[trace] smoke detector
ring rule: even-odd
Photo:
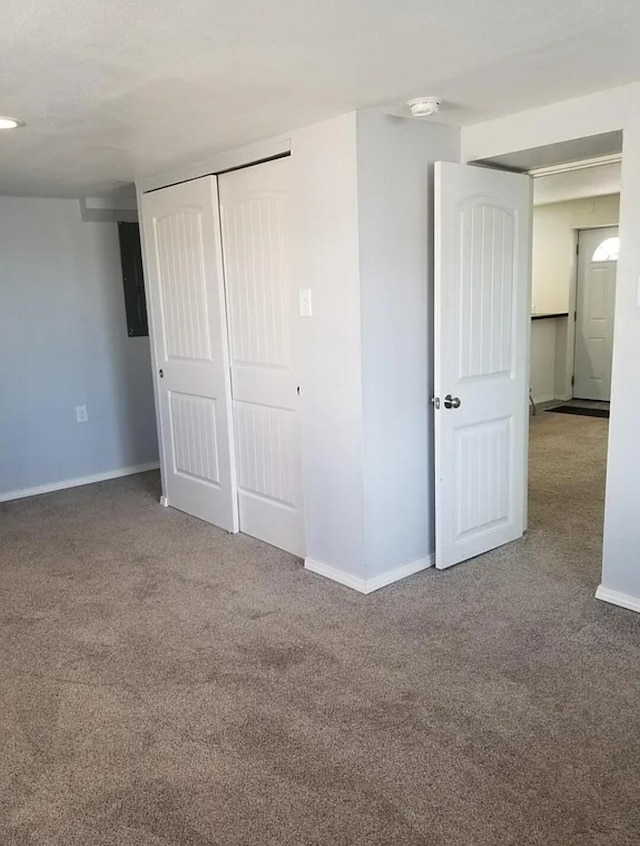
[[[438,112],[441,104],[441,98],[435,97],[421,97],[410,100],[406,103],[409,108],[413,117],[420,118],[426,118]]]

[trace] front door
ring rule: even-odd
[[[576,332],[573,394],[576,398],[605,401],[610,401],[616,272],[619,247],[618,227],[610,227],[605,229],[583,230],[579,234],[578,276],[576,306]]]

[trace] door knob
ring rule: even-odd
[[[454,408],[455,409],[459,408],[461,404],[461,399],[457,397],[453,397],[449,394],[444,397],[444,407],[448,409]]]

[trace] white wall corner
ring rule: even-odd
[[[640,613],[640,597],[637,597],[622,593],[606,588],[601,584],[596,590],[595,597],[600,600],[617,606],[622,608]]]
[[[366,588],[365,593],[370,593],[429,568],[433,567],[435,563],[435,555],[431,554],[407,564],[389,570],[375,577],[365,581]]]
[[[434,554],[425,557],[385,572],[371,579],[364,579],[342,570],[322,563],[309,558],[305,559],[305,569],[346,586],[366,595],[407,577],[434,566],[435,560]]]
[[[361,593],[366,593],[366,582],[365,580],[350,573],[307,557],[304,564],[305,569],[329,579],[357,591]]]

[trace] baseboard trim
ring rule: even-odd
[[[630,595],[611,590],[600,585],[597,589],[595,596],[599,600],[633,611],[640,613],[640,598]]]
[[[565,401],[557,398],[551,398],[553,399],[545,400],[540,402],[536,402],[536,406],[537,410],[546,411],[558,406],[564,404]]]
[[[557,401],[553,395],[544,395],[539,397],[533,396],[532,399],[536,406],[543,405]]]
[[[370,593],[409,576],[417,573],[434,566],[435,562],[435,555],[433,554],[396,568],[390,570],[372,579],[367,580],[366,584],[367,588],[366,593]]]
[[[416,573],[434,566],[434,554],[392,569],[372,579],[362,579],[339,569],[310,558],[305,558],[305,569],[339,583],[366,595]]]
[[[114,479],[159,469],[159,462],[152,462],[79,478],[66,480],[49,484],[0,494],[0,502],[4,502],[36,496],[57,491]]]

